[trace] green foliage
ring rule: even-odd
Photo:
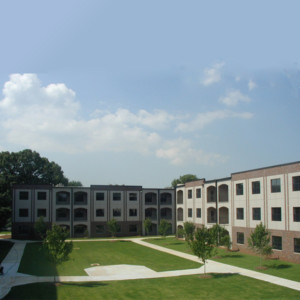
[[[179,179],[174,179],[171,184],[173,188],[176,188],[176,185],[179,184],[183,184],[187,182],[198,180],[197,176],[192,174],[185,174],[187,175],[183,175],[178,178]]]
[[[248,239],[248,246],[254,251],[260,255],[260,267],[262,263],[261,259],[262,257],[263,256],[267,256],[272,254],[273,252],[272,248],[270,244],[270,233],[262,223],[258,224],[255,229],[251,234],[249,238]]]
[[[73,181],[69,181],[68,184],[68,186],[77,187],[82,187],[83,186],[81,182],[79,181],[71,180]]]
[[[146,218],[144,221],[144,227],[146,235],[149,235],[150,230],[152,223],[151,219],[150,218]]]
[[[11,214],[12,194],[12,188],[13,184],[51,184],[56,185],[60,183],[67,185],[68,179],[63,174],[63,172],[60,166],[53,162],[49,162],[47,158],[42,157],[36,152],[28,149],[18,152],[0,152],[0,208],[1,206],[0,215],[0,227],[5,226]]]
[[[163,219],[160,222],[159,228],[158,230],[160,235],[164,238],[165,238],[168,233],[171,229],[171,225],[167,220]]]
[[[69,232],[63,228],[55,224],[53,224],[51,230],[47,230],[45,239],[44,240],[44,246],[48,253],[50,260],[55,263],[58,264],[68,259],[69,254],[71,253],[73,249],[73,245],[72,241],[68,242],[65,242],[69,235]]]
[[[228,247],[227,248],[228,250],[231,246],[231,242],[229,234],[227,230],[223,227],[218,224],[216,224],[208,230],[210,231],[210,232],[212,236],[215,247],[224,246]]]
[[[114,219],[112,219],[107,222],[108,230],[111,234],[112,237],[115,237],[117,232],[120,230],[120,226],[116,220],[117,219],[112,218]]]
[[[190,222],[186,222],[182,225],[184,225],[184,232],[185,240],[188,242],[193,240],[194,239],[195,227],[194,223]]]
[[[47,225],[44,221],[44,219],[42,216],[35,222],[34,227],[35,231],[40,239],[44,239],[46,236],[47,229]]]
[[[177,228],[176,234],[176,238],[183,238],[185,236],[185,232],[183,228]]]
[[[204,226],[200,228],[197,228],[194,234],[194,238],[193,240],[189,240],[188,243],[193,253],[194,254],[200,258],[204,264],[204,273],[206,273],[206,261],[213,255],[215,246],[214,243],[214,239],[210,231]]]

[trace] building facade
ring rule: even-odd
[[[150,233],[154,235],[158,233],[158,228],[161,219],[166,219],[172,226],[170,233],[174,233],[176,229],[175,218],[175,193],[173,189],[144,189],[140,186],[96,185],[92,185],[89,187],[54,187],[50,185],[15,185],[13,189],[12,237],[15,238],[25,239],[34,237],[34,223],[42,216],[48,227],[55,223],[69,230],[71,237],[81,237],[85,236],[94,237],[103,237],[109,235],[107,226],[107,222],[113,218],[116,219],[120,226],[120,230],[117,235],[120,236],[131,236],[145,234],[143,224],[145,218],[150,218],[152,222]]]
[[[203,225],[210,227],[215,224],[219,224],[226,228],[231,237],[233,248],[249,252],[247,240],[250,234],[261,221],[271,233],[271,241],[274,253],[273,256],[296,262],[300,262],[300,162],[286,164],[236,173],[231,173],[231,177],[209,181],[202,179],[177,186],[176,191],[176,220],[177,228],[181,228],[186,221],[192,222],[198,227]]]

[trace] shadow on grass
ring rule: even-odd
[[[212,279],[228,278],[239,275],[238,273],[213,273],[209,274],[214,278]]]
[[[59,286],[71,286],[92,288],[95,287],[104,286],[108,285],[108,284],[101,282],[57,282],[53,284]]]
[[[278,270],[282,269],[286,269],[291,268],[291,265],[287,264],[278,264],[274,263],[272,264],[264,264],[265,267],[272,269]]]
[[[243,258],[246,256],[239,254],[230,254],[226,255],[228,254],[223,255],[225,254],[221,255],[217,258],[219,259],[228,258]]]

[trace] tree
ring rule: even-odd
[[[146,235],[150,235],[149,234],[151,228],[152,222],[150,218],[146,218],[144,221],[144,227]]]
[[[168,233],[171,229],[171,224],[167,221],[164,219],[163,218],[160,222],[159,229],[159,233],[164,239]]]
[[[73,181],[69,181],[68,184],[68,186],[77,187],[82,187],[83,186],[81,182],[79,181],[71,180]]]
[[[62,184],[66,185],[68,183],[68,179],[64,175],[60,166],[53,162],[51,162],[46,158],[40,156],[37,152],[28,149],[18,152],[0,152],[0,227],[5,226],[11,215],[12,195],[12,188],[13,184],[54,184],[52,185]]]
[[[248,239],[248,246],[254,251],[260,255],[260,267],[262,267],[262,256],[267,256],[272,254],[273,252],[272,248],[270,244],[270,234],[268,230],[266,228],[262,223],[258,224],[253,232],[251,232],[250,236]]]
[[[68,242],[66,240],[69,235],[69,232],[63,228],[55,224],[53,224],[51,230],[47,230],[46,236],[43,243],[48,253],[50,260],[57,264],[58,264],[68,259],[69,255],[72,251],[73,247],[73,245],[72,241]]]
[[[183,224],[185,240],[188,242],[188,241],[192,241],[194,237],[195,227],[194,223],[190,222],[186,222]]]
[[[115,220],[117,219],[112,218],[114,219],[112,219],[107,222],[108,230],[111,234],[112,237],[115,237],[117,232],[119,231],[120,227],[117,221]]]
[[[47,229],[47,225],[44,221],[44,219],[42,216],[35,222],[34,227],[35,231],[40,239],[44,239],[46,237]]]
[[[229,234],[227,230],[223,227],[218,224],[216,224],[209,229],[209,230],[212,236],[215,247],[224,246],[228,247],[227,248],[228,250],[231,246],[231,242]]]
[[[193,253],[201,259],[204,265],[204,274],[206,274],[206,261],[213,255],[214,251],[214,244],[212,235],[210,231],[204,226],[200,228],[197,228],[194,234],[194,238],[193,239],[188,241],[188,243]]]
[[[173,188],[176,188],[177,184],[186,184],[184,183],[193,181],[198,180],[197,176],[192,174],[185,174],[187,175],[183,175],[178,178],[179,179],[174,179],[171,184]]]

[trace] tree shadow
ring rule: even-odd
[[[108,285],[108,284],[101,282],[57,282],[53,284],[55,285],[66,286],[76,286],[92,288],[95,287],[104,286]]]
[[[220,255],[219,259],[226,258],[243,258],[244,256],[245,255],[237,254],[224,254],[226,255],[223,254],[221,255]]]
[[[214,279],[227,278],[228,278],[239,275],[238,273],[211,273],[211,274]]]
[[[291,265],[287,264],[278,264],[275,263],[271,264],[264,264],[264,266],[271,269],[275,269],[277,270],[291,268]]]

